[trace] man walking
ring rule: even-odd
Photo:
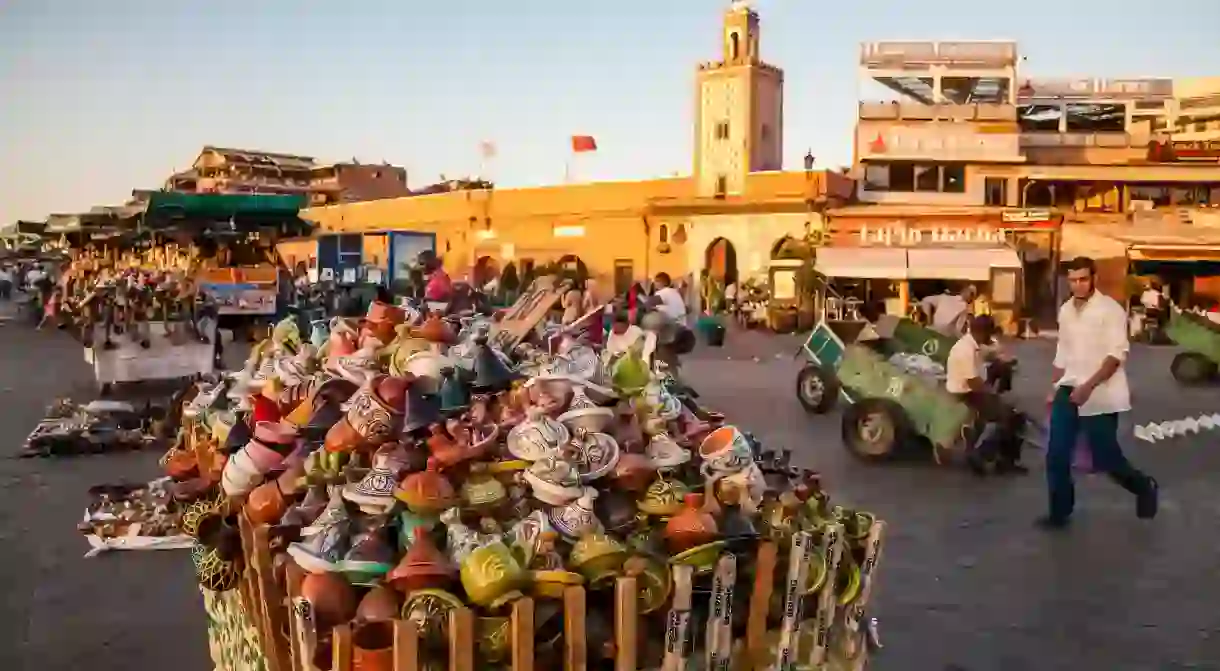
[[[1079,435],[1083,435],[1091,451],[1094,468],[1109,475],[1113,480],[1136,496],[1136,514],[1143,519],[1155,518],[1158,501],[1157,481],[1133,467],[1123,453],[1117,438],[1120,413],[1130,411],[1130,392],[1124,365],[1129,349],[1126,312],[1117,302],[1095,290],[1096,268],[1092,259],[1081,257],[1067,263],[1067,277],[1072,297],[1060,309],[1058,318],[1059,340],[1053,367],[1053,390],[1051,396],[1050,432],[1046,463],[1049,504],[1048,515],[1037,520],[1040,527],[1054,529],[1067,527],[1074,507],[1073,454]]]

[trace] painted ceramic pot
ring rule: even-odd
[[[412,593],[405,599],[400,615],[402,619],[411,621],[416,627],[419,634],[421,644],[428,649],[435,651],[446,651],[449,646],[449,612],[466,607],[458,597],[446,591],[438,589],[424,589]]]
[[[368,622],[392,620],[398,615],[400,607],[399,600],[395,592],[385,585],[376,585],[369,590],[359,602],[354,620],[358,622]]]
[[[713,542],[697,546],[671,557],[670,565],[683,565],[690,566],[694,569],[696,574],[706,574],[712,572],[720,555],[725,549],[726,545],[725,541],[713,541]]]
[[[324,441],[324,448],[330,452],[350,452],[355,450],[363,444],[363,436],[345,417],[337,422],[327,430]]]
[[[391,618],[363,622],[355,626],[352,632],[351,670],[356,671],[394,671],[394,636]]]
[[[428,341],[435,344],[448,345],[452,344],[456,342],[456,335],[446,322],[436,313],[432,313],[427,317],[422,325],[415,331],[415,335]]]
[[[460,491],[463,502],[467,508],[483,513],[492,512],[506,500],[508,495],[507,490],[503,483],[487,470],[486,465],[482,463],[471,464],[470,474],[465,478]]]
[[[369,471],[359,482],[346,485],[343,490],[344,498],[358,505],[364,512],[374,514],[384,513],[395,504],[394,491],[400,475],[406,465],[406,457],[402,449],[395,443],[392,447],[379,449],[373,456],[372,466]]]
[[[455,366],[454,362],[442,354],[432,351],[424,351],[412,355],[404,360],[400,374],[413,376],[420,392],[426,395],[438,394],[443,380],[443,370]]]
[[[462,585],[471,602],[477,605],[489,608],[494,608],[503,605],[512,598],[521,596],[517,590],[527,576],[506,545],[497,539],[481,545],[472,551],[461,564],[460,573]]]
[[[691,461],[691,452],[681,446],[669,436],[667,432],[656,433],[651,437],[645,449],[645,453],[655,469],[670,469],[679,467]]]
[[[242,496],[248,493],[261,483],[263,479],[263,474],[251,459],[243,448],[227,462],[222,473],[221,486],[227,496]]]
[[[678,513],[684,508],[683,499],[689,492],[687,486],[680,481],[659,476],[648,488],[637,504],[640,511],[648,515],[662,518],[669,517]]]
[[[583,493],[576,469],[568,462],[553,456],[544,458],[532,464],[529,469],[522,474],[523,479],[530,487],[534,498],[549,505],[561,506],[573,501]]]
[[[361,388],[351,397],[345,419],[354,431],[361,435],[363,444],[376,445],[384,442],[397,433],[405,402],[407,382],[401,378],[395,378],[388,376],[379,376]],[[388,393],[390,398],[384,398],[380,393]]]
[[[310,604],[318,631],[327,631],[340,624],[348,622],[355,616],[358,605],[354,589],[341,576],[331,573],[313,573],[305,575],[300,586],[300,596]]]
[[[396,335],[396,327],[405,321],[405,313],[401,308],[379,301],[374,301],[370,304],[363,323],[363,330],[371,334],[383,343],[390,343]]]
[[[621,455],[618,443],[609,434],[590,432],[578,428],[569,444],[575,461],[580,480],[585,483],[591,482],[611,473],[617,465]]]
[[[564,506],[552,508],[549,514],[551,522],[554,528],[567,538],[575,540],[587,534],[604,531],[602,524],[594,512],[594,502],[598,495],[597,491],[591,488],[585,488],[581,496],[574,501]]]
[[[262,475],[276,470],[283,464],[285,456],[257,440],[252,440],[241,450],[240,454],[244,454]]]
[[[557,417],[558,421],[565,425],[570,431],[583,430],[589,432],[604,432],[613,420],[615,415],[610,408],[600,407],[590,399],[583,386],[575,388],[567,410]]]
[[[495,616],[491,617],[479,617],[476,621],[475,633],[476,645],[484,660],[493,664],[500,663],[507,659],[511,651],[511,619],[506,616]]]
[[[667,564],[650,555],[634,555],[624,562],[623,570],[625,574],[636,579],[639,600],[638,613],[645,614],[655,612],[665,605],[672,591],[672,572]]]
[[[419,590],[430,589],[441,589],[448,586],[456,576],[457,572],[450,562],[435,546],[428,531],[420,526],[414,529],[414,538],[410,548],[398,564],[386,577],[387,583],[396,590],[407,595]]]
[[[582,574],[592,587],[606,581],[612,581],[621,571],[624,562],[628,556],[628,550],[623,544],[598,529],[584,535],[574,544],[569,557],[570,566]]]
[[[251,522],[256,525],[264,525],[277,523],[283,516],[287,509],[287,504],[279,484],[276,480],[263,483],[249,493],[245,505],[245,510]]]
[[[767,486],[764,476],[757,464],[751,462],[744,469],[721,478],[716,483],[716,496],[722,503],[729,502],[741,506],[742,510],[749,514],[756,514],[760,509]]]
[[[654,478],[657,470],[650,458],[642,454],[629,452],[622,452],[611,474],[614,487],[625,491],[636,492],[646,490]]]
[[[754,463],[753,452],[746,437],[735,426],[727,425],[713,430],[700,444],[698,450],[701,461],[700,471],[707,477],[724,477],[741,471]]]
[[[353,521],[357,531],[351,538],[350,547],[338,567],[353,585],[374,585],[381,581],[386,574],[393,569],[395,564],[394,550],[387,541],[387,519],[383,516],[375,517],[356,517]]]
[[[571,438],[570,432],[565,425],[546,416],[540,409],[530,408],[527,419],[511,429],[508,434],[506,444],[508,450],[515,458],[533,462],[556,454],[560,446],[567,443]]]
[[[429,458],[426,470],[409,475],[401,482],[394,495],[398,499],[404,502],[411,511],[419,515],[436,516],[454,505],[457,499],[453,486],[440,471],[440,463],[434,458]]]
[[[666,545],[672,555],[676,555],[695,547],[709,543],[716,539],[718,532],[716,521],[712,516],[703,510],[703,495],[695,493],[685,495],[683,510],[669,519],[666,525],[665,532]]]

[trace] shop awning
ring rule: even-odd
[[[825,247],[817,249],[815,269],[825,277],[872,279],[905,279],[907,275],[907,250],[890,248],[846,247]]]
[[[1021,261],[1016,251],[1005,247],[992,248],[947,248],[925,249],[912,248],[907,250],[908,279],[970,280],[975,281],[990,281],[992,268],[1021,268]]]

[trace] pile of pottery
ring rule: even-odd
[[[77,405],[66,399],[57,402],[49,408],[46,416],[31,432],[24,441],[19,457],[53,457],[144,449],[157,442],[143,431],[142,427],[150,421],[153,413],[151,407],[139,411],[128,403],[109,401],[95,401],[85,405]]]
[[[755,440],[683,394],[661,364],[651,364],[637,345],[606,352],[566,336],[551,355],[526,342],[505,353],[489,345],[489,322],[449,322],[433,314],[411,324],[401,309],[374,302],[365,319],[318,322],[306,339],[287,321],[257,348],[241,372],[221,384],[200,390],[183,410],[185,439],[166,457],[180,496],[196,496],[183,527],[200,541],[195,553],[200,582],[215,590],[235,587],[241,558],[237,521],[240,508],[254,525],[271,525],[280,570],[292,561],[307,573],[300,590],[312,613],[322,665],[331,628],[354,620],[356,651],[387,641],[385,622],[402,617],[418,624],[424,654],[443,656],[448,647],[447,611],[464,606],[475,610],[479,658],[494,664],[510,656],[507,613],[517,598],[536,598],[536,656],[542,660],[559,653],[562,596],[571,586],[584,586],[589,600],[586,622],[593,659],[613,653],[609,599],[618,576],[636,577],[640,614],[664,623],[664,609],[672,602],[674,567],[691,567],[699,590],[708,591],[717,561],[727,553],[752,563],[760,538],[774,539],[786,547],[794,534],[842,521],[860,546],[873,518],[829,505],[814,473],[789,467],[790,453],[761,452]],[[811,591],[827,582],[826,570],[810,569]],[[771,606],[777,622],[785,608],[781,593]],[[733,626],[743,626],[747,608],[739,606]],[[853,583],[851,567],[838,581]]]
[[[181,513],[179,507],[165,487],[163,479],[142,484],[123,484],[99,485],[89,489],[90,502],[86,510],[85,518],[77,527],[82,534],[95,536],[102,540],[126,537],[161,537],[176,536],[180,534]]]

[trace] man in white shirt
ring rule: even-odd
[[[666,272],[656,274],[654,282],[656,288],[651,298],[656,309],[666,315],[672,321],[678,324],[686,324],[687,308],[685,300],[680,292],[672,286],[672,280]]]
[[[1048,515],[1038,520],[1040,526],[1050,529],[1067,527],[1074,507],[1073,457],[1079,434],[1083,434],[1091,451],[1094,468],[1107,473],[1113,480],[1136,496],[1136,514],[1143,519],[1155,518],[1158,505],[1158,487],[1156,481],[1131,465],[1122,452],[1117,436],[1120,414],[1131,409],[1130,392],[1124,363],[1129,351],[1125,309],[1115,301],[1095,290],[1096,268],[1092,259],[1082,257],[1067,262],[1067,277],[1072,297],[1060,308],[1058,322],[1058,346],[1053,365],[1054,376],[1051,397],[1050,433],[1047,451]]]
[[[920,306],[924,313],[929,316],[932,328],[946,335],[959,336],[964,332],[970,309],[978,292],[973,285],[966,285],[959,294],[945,293],[926,297],[920,301]]]
[[[987,426],[970,452],[968,461],[973,470],[980,475],[987,473],[987,464],[995,460],[997,472],[1026,473],[1027,469],[1019,463],[1024,417],[1005,404],[988,382],[989,375],[985,363],[990,358],[997,370],[1006,366],[1007,359],[1001,355],[994,340],[997,330],[994,320],[990,315],[978,315],[971,320],[969,331],[958,340],[950,350],[946,364],[946,391],[956,396],[972,409]]]

